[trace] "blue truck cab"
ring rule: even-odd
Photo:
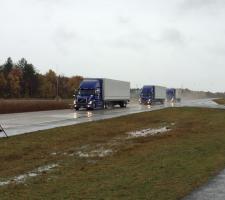
[[[102,96],[102,79],[88,79],[82,81],[79,87],[79,89],[75,95],[74,102],[74,106],[75,110],[79,110],[81,108],[92,109],[101,108],[104,106]]]
[[[139,102],[140,104],[144,104],[148,105],[152,104],[153,99],[154,95],[154,87],[152,86],[143,86],[143,87],[140,94]]]

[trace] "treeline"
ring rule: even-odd
[[[6,61],[4,65],[0,65],[0,98],[59,98],[71,98],[73,94],[75,89],[79,86],[80,83],[83,78],[80,76],[76,76],[68,77],[57,75],[54,71],[50,69],[46,74],[42,74],[38,73],[34,66],[30,62],[29,64],[25,58],[20,59],[17,63],[14,63],[10,57]]]

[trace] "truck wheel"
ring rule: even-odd
[[[114,105],[112,103],[108,102],[106,103],[105,104],[105,109],[108,109],[113,108]]]
[[[93,105],[93,111],[96,107],[96,104],[94,102]]]
[[[125,108],[126,107],[126,103],[122,102],[121,101],[120,106],[121,108]]]

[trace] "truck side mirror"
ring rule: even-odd
[[[96,95],[99,95],[100,93],[100,89],[96,89],[95,92]]]
[[[75,99],[78,94],[78,91],[79,90],[75,89],[73,96]]]

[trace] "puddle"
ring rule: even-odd
[[[0,181],[0,186],[3,186],[8,185],[12,183],[14,183],[18,184],[23,183],[29,178],[35,177],[41,174],[41,173],[49,171],[54,168],[58,167],[58,164],[52,164],[48,165],[42,166],[32,171],[28,172],[28,173],[13,177],[9,179],[4,181]]]
[[[78,155],[80,157],[84,158],[101,157],[105,157],[110,155],[114,152],[113,151],[112,149],[106,149],[102,147],[101,148],[96,150],[92,150],[88,152],[80,151],[79,151],[75,154]]]
[[[154,129],[145,129],[138,131],[129,132],[128,134],[128,138],[134,138],[141,137],[152,136],[164,133],[169,131],[172,130],[167,127],[160,127],[162,128]]]
[[[140,137],[151,136],[152,136],[164,133],[169,131],[172,130],[167,127],[167,126],[156,129],[150,129],[152,128],[147,129],[144,129],[140,131],[136,131],[127,133],[128,134],[128,138],[126,135],[121,136],[117,136],[109,140],[108,142],[100,144],[97,144],[93,146],[87,144],[75,149],[76,150],[72,153],[68,154],[70,156],[77,156],[81,158],[101,158],[112,155],[113,154],[117,152],[120,147],[126,145],[127,139]],[[175,123],[171,123],[171,125],[175,125]]]

